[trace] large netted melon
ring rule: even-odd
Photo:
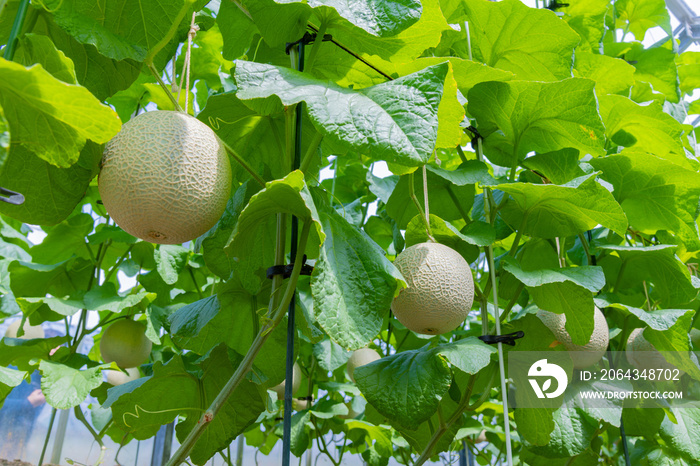
[[[474,295],[474,283],[469,265],[463,257],[453,249],[441,244],[428,242],[411,246],[398,255],[394,263],[406,280],[407,288],[402,290],[394,300],[391,307],[394,315],[403,325],[417,333],[433,335],[442,334],[453,330],[464,321],[472,306]]]
[[[211,228],[224,212],[231,191],[231,169],[228,157],[222,144],[210,128],[195,118],[180,112],[164,111],[151,111],[139,115],[124,124],[121,131],[105,146],[99,178],[99,190],[105,208],[117,225],[130,234],[147,241],[162,244],[178,244],[197,238]]]
[[[594,309],[594,329],[588,343],[584,345],[577,345],[573,343],[571,337],[565,327],[567,317],[563,314],[558,314],[542,310],[538,311],[537,315],[540,319],[553,333],[557,341],[561,342],[569,353],[576,369],[580,369],[585,368],[597,363],[603,356],[607,349],[609,341],[609,328],[604,315],[596,306]]]
[[[663,354],[658,351],[654,345],[643,336],[644,328],[637,328],[631,332],[628,338],[626,346],[626,358],[631,365],[640,370],[652,370],[654,371],[659,369],[668,370],[676,369],[676,366],[666,361]]]

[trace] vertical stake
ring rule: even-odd
[[[287,337],[286,368],[284,404],[283,439],[283,447],[282,466],[290,466],[292,396],[294,355],[295,323],[295,296],[293,296],[289,306],[287,326],[288,326]],[[294,158],[291,170],[296,170],[300,166],[303,102],[299,102],[296,107]],[[294,258],[297,252],[298,230],[298,218],[293,215],[291,230],[291,248],[290,257]],[[298,51],[296,63],[294,63],[294,54],[290,54],[292,61],[292,66],[296,65],[298,71],[303,71],[304,63],[304,44],[303,40],[298,43]]]

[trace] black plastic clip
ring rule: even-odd
[[[310,44],[314,42],[316,38],[316,33],[305,32],[304,36],[300,39],[298,41],[286,43],[285,50],[286,54],[289,55],[292,48],[299,44],[303,44],[306,45]],[[325,35],[324,38],[325,41]]]
[[[15,205],[19,205],[23,204],[25,200],[24,196],[20,193],[4,188],[0,187],[0,201]]]
[[[567,3],[562,3],[557,0],[553,0],[553,1],[549,3],[549,5],[545,7],[551,11],[555,11],[563,7],[567,7],[571,6]]]
[[[272,279],[276,275],[283,275],[283,278],[288,278],[291,276],[294,266],[294,262],[286,265],[279,265],[273,266],[267,269],[266,275],[268,279]],[[313,266],[305,264],[308,256],[304,255],[300,275],[311,275],[313,271]]]
[[[515,346],[515,340],[522,338],[526,335],[523,331],[518,331],[509,334],[499,335],[483,335],[478,337],[479,339],[488,344],[493,344],[502,343],[507,344],[511,346]]]
[[[474,136],[471,140],[472,145],[474,146],[479,138],[483,141],[483,138],[479,132],[475,127],[470,125],[471,126],[466,127],[466,130],[472,133]]]

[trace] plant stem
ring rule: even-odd
[[[408,175],[409,190],[409,194],[415,205],[426,228],[426,233],[430,241],[436,242],[432,235],[432,233],[429,222],[426,218],[425,212],[418,199],[415,193],[414,180],[414,171]]]
[[[167,466],[175,466],[184,462],[197,441],[211,421],[215,418],[222,407],[250,370],[260,350],[272,332],[279,324],[285,315],[290,302],[294,294],[301,269],[306,246],[313,221],[309,220],[304,223],[300,237],[299,246],[294,262],[294,267],[284,295],[272,318],[262,328],[253,342],[246,355],[232,376],[217,396],[181,445],[167,464]]]
[[[627,264],[627,261],[623,261],[620,268],[618,272],[618,275],[614,286],[612,292],[615,293],[617,292],[619,287],[621,284],[621,280]]]
[[[38,464],[38,466],[42,466],[45,455],[50,437],[57,412],[56,408],[52,407],[51,417],[50,420],[47,432],[42,449]]]
[[[134,245],[133,244],[128,246],[128,248],[126,252],[120,257],[113,267],[109,270],[104,279],[103,283],[107,283],[118,268],[121,264],[126,258],[132,249]]]
[[[509,302],[504,310],[503,314],[500,317],[501,322],[504,322],[506,318],[510,312],[517,301],[518,298],[524,289],[525,285],[521,282],[518,286],[514,295]]]
[[[105,446],[100,435],[96,432],[86,419],[79,405],[74,407],[74,412],[75,416],[87,429],[99,445],[102,450],[100,457],[101,458],[103,457],[104,453]],[[99,460],[97,464],[99,464]]]
[[[4,53],[4,58],[9,61],[13,59],[17,44],[19,34],[20,34],[28,9],[30,1],[28,0],[21,0],[13,24]]]
[[[153,62],[157,54],[168,44],[175,34],[190,7],[194,4],[195,0],[186,0],[169,29],[159,42],[149,51],[144,61],[150,68],[153,67]]]
[[[219,138],[220,143],[222,144],[232,158],[239,164],[251,175],[253,179],[263,187],[265,187],[266,183],[264,179],[258,175],[236,151],[223,140]]]
[[[583,234],[579,233],[578,235],[579,241],[580,241],[585,252],[586,257],[587,261],[587,265],[592,265],[590,250],[588,242]]]
[[[327,28],[326,22],[322,22],[320,26],[310,52],[308,58],[304,67],[306,71],[310,70],[313,66]]]
[[[448,194],[453,202],[455,206],[467,225],[470,223],[470,220],[467,213],[459,202],[459,201],[450,184],[448,184],[446,188]]]
[[[147,65],[152,74],[156,79],[158,83],[177,111],[185,113],[180,106],[178,102],[168,87],[163,81],[154,65],[151,62]]]
[[[522,235],[523,230],[527,219],[527,211],[524,211],[523,218],[520,226],[516,232],[516,236],[514,240],[511,248],[508,254],[512,257],[515,257]]]
[[[460,158],[463,163],[466,163],[468,160],[461,146],[459,145],[457,146],[456,147],[457,151]]]
[[[323,137],[322,133],[317,133],[314,137],[307,150],[303,158],[299,167],[299,170],[306,174],[307,170],[308,170],[312,160],[317,151]]]

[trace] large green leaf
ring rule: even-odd
[[[573,78],[551,83],[518,81],[514,82],[487,82],[475,85],[468,93],[468,111],[478,121],[478,128],[484,139],[484,154],[493,162],[502,166],[511,167],[523,159],[530,151],[548,152],[566,148],[577,148],[582,154],[603,155],[604,128],[598,112],[594,90],[595,82],[589,79]]]
[[[476,337],[469,337],[450,343],[446,343],[438,346],[436,350],[440,355],[444,356],[451,365],[468,374],[474,375],[489,364],[491,360],[491,356],[497,351],[495,348],[484,343]]]
[[[85,237],[94,229],[94,220],[89,214],[78,214],[70,217],[48,231],[48,233],[41,243],[31,248],[30,252],[32,257],[32,262],[43,264],[55,264],[68,259],[74,255],[87,258],[89,257],[87,248],[85,245]]]
[[[670,363],[687,373],[697,381],[700,381],[700,369],[696,361],[696,357],[690,353],[690,349],[688,339],[688,335],[695,312],[694,310],[687,310],[684,314],[679,317],[670,328],[663,330],[658,330],[651,328],[644,330],[644,336],[658,351],[662,352],[663,357]]]
[[[624,213],[609,191],[597,182],[594,175],[585,175],[563,185],[547,185],[524,183],[501,184],[497,187],[511,196],[501,212],[507,223],[519,231],[530,236],[545,238],[576,235],[592,228],[599,224],[623,235],[627,228],[627,220]]]
[[[600,43],[606,30],[604,21],[607,11],[610,6],[609,0],[581,0],[576,2],[571,2],[565,5],[559,11],[563,14],[563,18],[568,24],[581,38],[581,43],[578,47],[577,54],[578,50],[598,52]]]
[[[265,189],[251,197],[249,203],[241,213],[225,252],[237,266],[244,287],[251,293],[256,293],[260,286],[260,279],[256,274],[262,269],[266,269],[274,265],[274,236],[276,221],[275,213],[286,213],[294,215],[302,222],[314,222],[315,226],[311,228],[307,251],[308,257],[316,257],[319,245],[323,242],[324,236],[316,209],[301,172],[296,170],[283,179],[267,183]]]
[[[385,256],[385,252],[363,232],[350,224],[330,206],[322,193],[314,191],[315,204],[319,210],[321,222],[326,238],[322,247],[311,278],[311,291],[314,298],[314,313],[317,322],[336,343],[348,350],[354,350],[364,347],[379,333],[394,296],[405,286],[401,274]]]
[[[76,84],[77,81],[73,62],[62,52],[58,50],[50,38],[41,35],[31,34],[25,34],[19,39],[17,51],[13,60],[27,67],[35,64],[39,64],[57,79],[70,84]]]
[[[591,165],[603,172],[602,177],[613,185],[615,197],[622,207],[632,227],[641,231],[652,234],[659,230],[668,230],[678,235],[684,242],[688,250],[694,251],[700,249],[700,239],[695,221],[697,205],[697,200],[700,195],[700,176],[696,171],[687,169],[664,160],[642,152],[624,151],[622,153],[590,161]]]
[[[16,63],[0,59],[0,71],[3,75],[3,79],[0,83],[0,103],[5,111],[5,115],[9,123],[13,141],[25,147],[47,162],[66,169],[76,162],[87,139],[100,143],[106,143],[119,131],[121,124],[115,112],[101,103],[85,88],[59,81],[39,65],[26,68]]]
[[[387,160],[409,166],[418,166],[427,162],[435,147],[437,136],[437,115],[449,64],[436,65],[390,82],[359,90],[346,89],[334,84],[309,77],[302,73],[285,68],[250,62],[236,61],[235,77],[238,87],[237,97],[244,100],[278,96],[284,105],[291,105],[303,101],[307,104],[310,117],[319,132],[335,144],[367,153],[375,160]]]
[[[248,48],[253,37],[257,30],[254,22],[234,3],[225,1],[221,3],[217,17],[217,22],[223,38],[223,48],[222,53],[224,58],[234,60],[241,57]]]
[[[605,130],[606,136],[619,145],[637,148],[673,162],[684,167],[694,169],[694,165],[686,157],[680,138],[683,130],[679,122],[669,115],[663,112],[661,104],[655,102],[645,105],[638,105],[626,97],[617,95],[599,96],[601,115],[605,124]]]
[[[37,369],[42,360],[48,360],[51,350],[71,339],[67,337],[59,337],[40,339],[24,339],[4,337],[0,339],[0,366],[8,366],[12,365],[23,371],[32,372]]]
[[[430,213],[430,224],[432,236],[438,243],[448,246],[458,252],[470,263],[474,261],[480,252],[478,246],[487,246],[495,241],[495,233],[490,224],[483,222],[473,222],[465,229],[465,233],[461,232],[451,224]],[[425,219],[420,215],[416,215],[407,225],[405,234],[407,246],[430,241],[425,225]]]
[[[160,245],[156,250],[154,256],[156,264],[156,269],[166,284],[171,285],[175,284],[178,280],[179,275],[184,269],[187,263],[189,255],[189,251],[180,245]]]
[[[578,51],[575,60],[575,75],[594,80],[596,83],[596,91],[598,95],[613,94],[626,94],[634,83],[635,68],[624,60],[619,58],[615,58],[595,53]]]
[[[186,371],[180,356],[175,356],[166,364],[156,363],[153,368],[153,375],[110,389],[108,398],[103,406],[112,408],[115,424],[138,439],[145,439],[155,435],[161,425],[171,422],[180,414],[188,416],[176,427],[178,439],[182,441],[195,425],[233,373],[234,367],[227,357],[225,347],[220,346],[210,353],[207,358],[200,362],[201,379]],[[265,408],[255,384],[245,378],[213,419],[195,445],[190,454],[191,461],[201,466],[216,452],[226,447],[230,441],[252,423]]]
[[[671,27],[669,14],[664,0],[621,0],[615,3],[615,9],[620,19],[625,23],[628,30],[633,33],[636,39],[640,41],[644,40],[646,31],[651,28],[659,26],[669,35],[673,34]]]
[[[605,278],[601,267],[586,266],[556,269],[523,270],[517,262],[511,258],[507,257],[503,261],[503,266],[505,270],[511,273],[526,286],[538,307],[547,311],[566,314],[566,329],[572,337],[572,343],[582,345],[587,344],[594,328],[594,312],[593,293],[599,291],[605,284]]]
[[[513,72],[519,80],[556,81],[570,77],[574,49],[579,42],[579,37],[567,24],[559,19],[553,12],[529,8],[517,0],[507,0],[499,2],[491,2],[484,0],[474,0],[464,4],[466,19],[469,23],[472,50],[475,59],[493,67]]]
[[[700,411],[696,409],[672,409],[673,413],[676,419],[677,423],[671,422],[667,417],[662,423],[660,433],[661,437],[673,448],[683,455],[685,459],[695,463],[700,461]]]
[[[676,60],[678,67],[678,73],[680,81],[680,88],[684,93],[691,94],[695,89],[700,88],[700,52],[687,51],[677,56]]]
[[[447,360],[434,349],[423,348],[419,350],[414,350],[397,353],[356,369],[354,375],[356,382],[366,399],[382,414],[406,428],[414,430],[435,413],[441,400],[451,384],[452,376]]]
[[[56,23],[80,43],[94,45],[101,54],[116,60],[132,59],[138,61],[144,61],[151,50],[169,35],[170,28],[178,28],[180,33],[185,33],[189,28],[190,19],[186,13],[192,11],[193,0],[156,0],[145,3],[138,0],[129,0],[122,2],[105,2],[99,5],[89,0],[46,0],[42,6],[51,12]],[[162,66],[172,55],[172,51],[177,45],[174,40],[158,55]]]
[[[6,397],[11,392],[13,388],[20,384],[24,378],[26,372],[0,366],[0,409]]]
[[[60,409],[68,409],[78,405],[83,402],[90,392],[102,384],[103,379],[101,371],[102,366],[97,366],[83,370],[77,369],[68,365],[49,361],[41,361],[39,368],[43,377],[41,386],[42,392],[45,396],[48,403],[55,408]]]
[[[606,278],[620,290],[638,287],[642,281],[653,284],[651,295],[658,298],[662,307],[670,308],[676,305],[689,303],[698,293],[687,267],[675,254],[676,245],[660,245],[641,247],[601,245],[600,248],[604,250],[614,252],[620,259],[618,263],[605,270]]]
[[[69,215],[84,196],[91,179],[95,176],[102,153],[100,146],[89,141],[83,149],[77,162],[69,168],[59,168],[41,159],[22,145],[13,144],[7,161],[0,174],[0,186],[22,193],[26,201],[19,206],[0,202],[0,213],[4,214],[30,224],[51,225],[61,222]]]

